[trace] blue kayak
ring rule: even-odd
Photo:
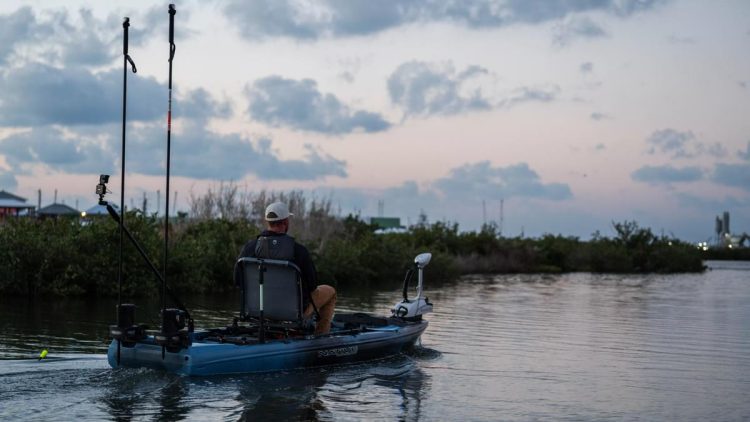
[[[120,346],[119,366],[117,362],[117,341],[113,339],[108,351],[108,361],[112,367],[145,367],[162,370],[182,375],[204,376],[225,374],[267,372],[354,362],[381,358],[397,354],[412,346],[429,325],[426,320],[408,321],[395,317],[381,318],[363,314],[336,315],[331,333],[324,335],[281,338],[269,338],[262,344],[253,337],[233,334],[230,328],[191,332],[190,345],[175,352],[165,351],[152,334],[134,344]],[[350,323],[354,319],[364,320],[364,323]]]
[[[178,374],[202,376],[287,370],[376,359],[395,355],[414,345],[428,326],[422,315],[432,311],[432,304],[422,295],[423,269],[430,261],[431,254],[425,253],[417,256],[404,281],[403,298],[392,307],[390,316],[384,317],[361,313],[338,313],[333,317],[330,333],[314,335],[315,319],[305,316],[299,269],[290,261],[244,257],[237,260],[235,276],[242,293],[242,302],[238,317],[227,327],[195,331],[192,319],[185,309],[163,309],[161,330],[147,330],[145,326],[135,323],[135,304],[118,304],[118,324],[109,327],[113,339],[108,350],[108,361],[113,368],[128,367],[142,367],[158,369]],[[409,281],[415,270],[418,274],[417,295],[411,299],[407,295]]]

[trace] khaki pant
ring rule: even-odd
[[[316,323],[315,335],[328,333],[330,330],[331,323],[333,316],[337,296],[336,291],[332,286],[326,285],[319,285],[311,294],[311,298],[318,310],[320,315],[320,320]],[[314,312],[312,305],[308,305],[303,316],[307,317],[311,316]]]

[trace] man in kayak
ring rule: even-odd
[[[312,316],[314,309],[310,301],[312,300],[320,315],[320,320],[316,323],[315,334],[324,334],[329,332],[336,300],[336,292],[333,287],[325,284],[318,285],[316,270],[307,248],[295,241],[293,237],[287,235],[292,215],[284,202],[276,202],[267,206],[264,216],[267,227],[257,238],[250,241],[243,248],[240,257],[252,257],[293,261],[300,268],[305,308],[304,317]]]

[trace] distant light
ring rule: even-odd
[[[731,250],[732,247],[731,243],[730,245],[729,243],[728,248],[730,248]]]
[[[668,243],[669,246],[672,246],[672,242],[670,240]]]
[[[81,211],[81,217],[84,218],[85,218],[87,214],[86,213],[84,210],[82,213]]]
[[[703,246],[703,250],[706,251],[708,250],[708,247],[707,246]]]

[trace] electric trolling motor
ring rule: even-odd
[[[403,300],[395,304],[391,311],[393,316],[405,319],[420,320],[425,313],[432,312],[433,306],[427,297],[422,297],[423,277],[423,270],[429,263],[431,259],[431,253],[422,253],[415,258],[413,267],[408,270],[405,277],[403,289]],[[417,269],[418,275],[417,296],[412,299],[408,299],[408,285],[415,268]]]

